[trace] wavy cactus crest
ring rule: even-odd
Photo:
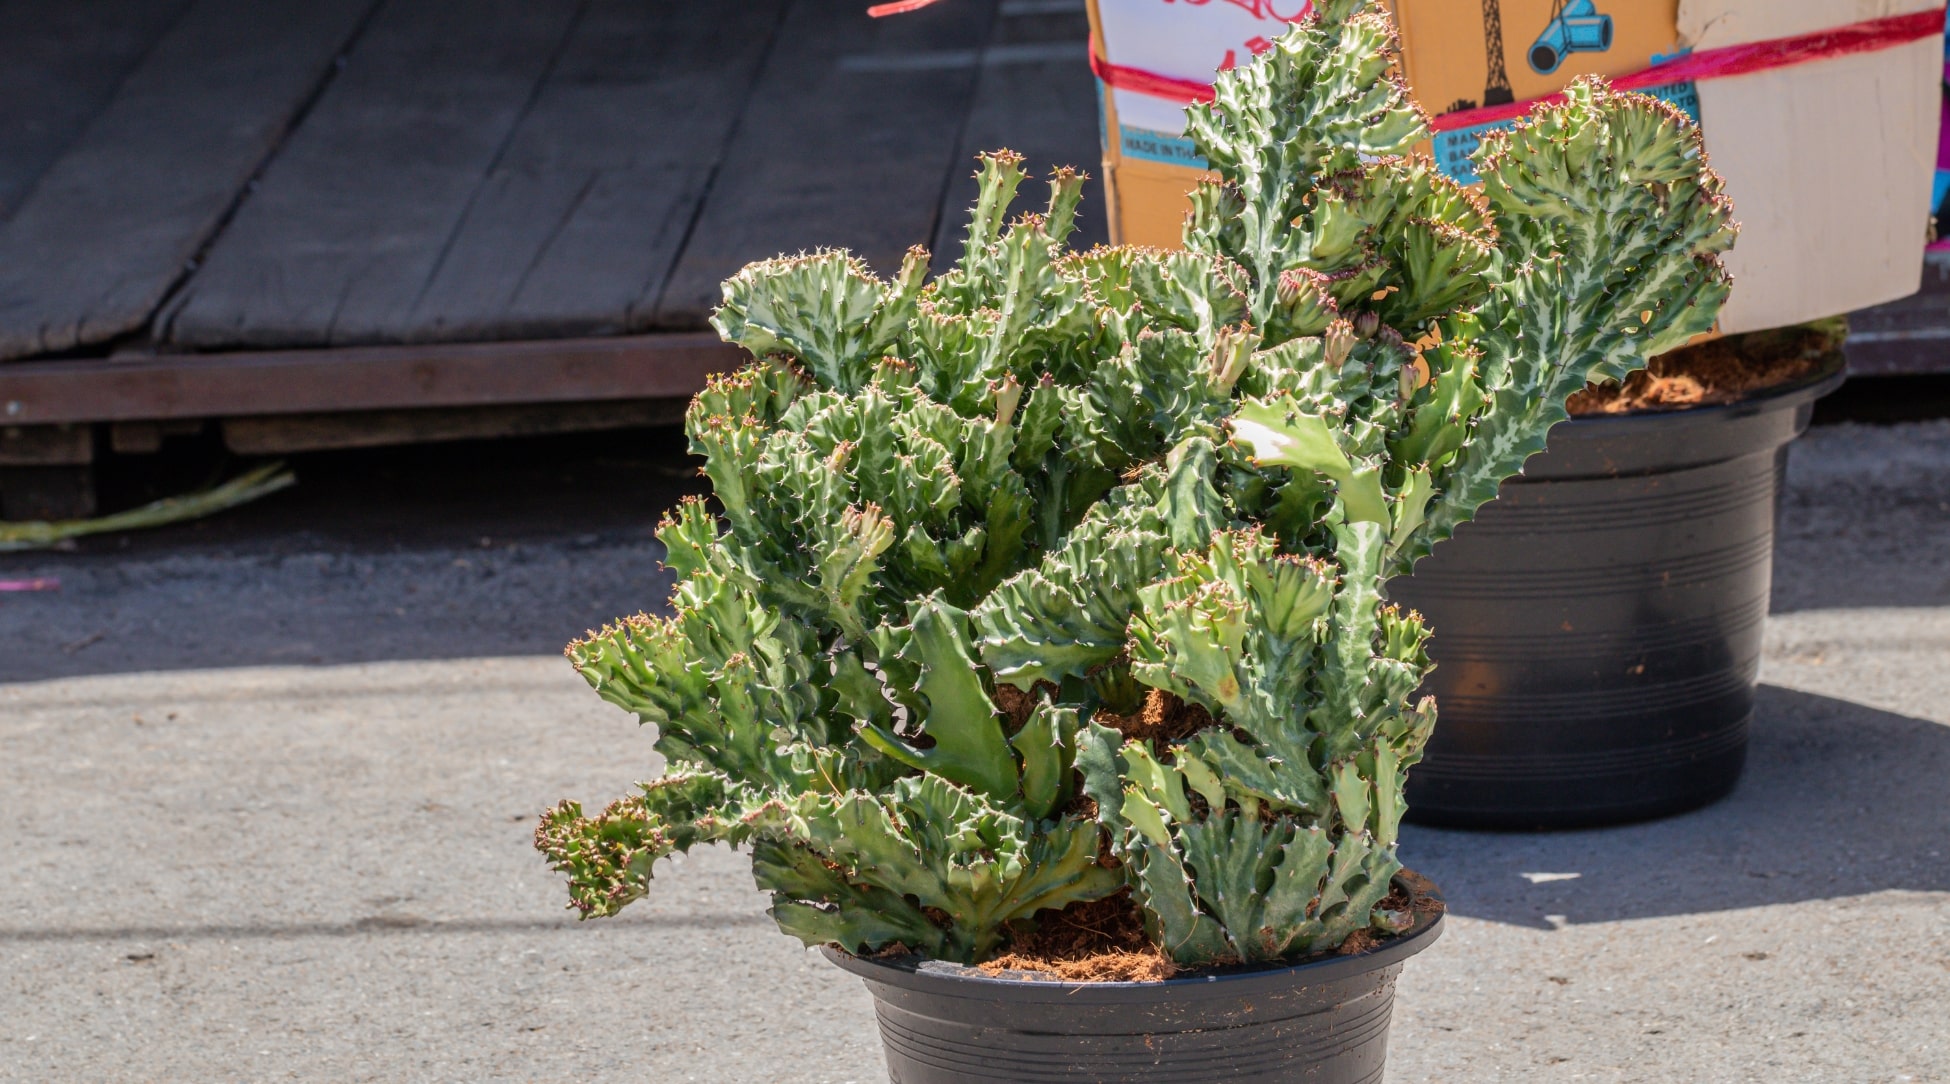
[[[1710,326],[1729,286],[1714,254],[1732,243],[1728,206],[1685,119],[1655,101],[1586,82],[1479,151],[1482,195],[1458,188],[1409,151],[1428,129],[1397,77],[1395,30],[1378,4],[1328,0],[1250,67],[1221,75],[1213,104],[1192,109],[1189,128],[1216,175],[1195,193],[1183,251],[1067,248],[1083,178],[1059,170],[1045,213],[1005,219],[1023,175],[1012,153],[987,154],[962,260],[930,283],[918,248],[889,283],[839,251],[754,263],[727,282],[715,326],[759,359],[698,395],[686,423],[723,513],[686,501],[659,531],[679,581],[667,617],[632,617],[570,646],[569,657],[602,696],[656,725],[667,774],[592,818],[568,801],[545,816],[536,837],[585,915],[608,914],[645,892],[657,859],[705,841],[747,844],[780,926],[807,941],[864,952],[898,942],[938,958],[979,962],[1038,912],[1131,889],[1159,946],[1181,965],[1270,960],[1334,948],[1361,928],[1400,929],[1408,916],[1386,909],[1406,776],[1434,725],[1434,704],[1410,700],[1429,667],[1421,618],[1387,604],[1382,590],[1516,474],[1588,379],[1620,376]]]

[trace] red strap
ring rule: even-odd
[[[1098,78],[1108,86],[1173,100],[1209,102],[1215,98],[1212,84],[1165,76],[1142,69],[1113,64],[1100,56],[1093,37],[1089,52],[1091,68]]]
[[[1729,46],[1688,54],[1609,81],[1615,90],[1639,90],[1676,83],[1737,76],[1894,47],[1945,33],[1945,10],[1937,9],[1867,21],[1793,37]],[[1430,126],[1437,132],[1508,120],[1524,115],[1533,105],[1564,100],[1562,93],[1530,101],[1452,112],[1436,117]]]
[[[895,0],[895,2],[881,3],[868,8],[867,13],[870,17],[877,18],[906,13],[929,6],[938,0]]]
[[[1688,54],[1609,81],[1616,90],[1636,90],[1682,82],[1736,76],[1893,47],[1944,33],[1945,10],[1937,9],[1866,21],[1798,36],[1724,47]],[[1210,84],[1160,75],[1146,70],[1113,64],[1099,56],[1093,40],[1090,56],[1092,69],[1107,86],[1179,101],[1211,101],[1214,95]],[[1434,118],[1431,127],[1437,132],[1515,119],[1537,104],[1564,100],[1560,93],[1529,101],[1451,112]],[[902,0],[918,6],[935,0]]]

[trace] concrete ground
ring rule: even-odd
[[[569,452],[570,460],[373,458],[300,463],[301,488],[220,521],[49,555],[0,557],[0,579],[58,575],[59,592],[0,594],[0,1081],[211,1080],[863,1082],[885,1078],[867,997],[857,983],[771,929],[739,855],[713,851],[676,863],[654,897],[615,920],[578,924],[562,910],[563,890],[528,846],[534,814],[562,795],[600,802],[656,771],[647,735],[587,691],[556,653],[581,628],[664,597],[648,523],[687,483],[653,443]],[[1453,908],[1447,936],[1403,971],[1389,1081],[1950,1081],[1950,457],[1950,422],[1816,429],[1795,449],[1751,768],[1735,796],[1703,812],[1628,828],[1543,836],[1411,830],[1403,857],[1443,885]]]

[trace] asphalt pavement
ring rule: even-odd
[[[663,435],[301,460],[299,488],[223,519],[51,554],[0,556],[0,579],[59,578],[60,589],[0,595],[0,1081],[883,1081],[870,1001],[858,983],[772,929],[739,855],[713,849],[673,863],[650,898],[613,920],[578,923],[529,842],[534,816],[560,796],[600,803],[657,772],[648,734],[591,694],[558,655],[562,642],[609,617],[657,605],[669,590],[651,533],[657,510],[695,486]],[[1794,448],[1750,767],[1736,794],[1707,810],[1643,825],[1554,835],[1408,830],[1402,856],[1442,885],[1453,908],[1446,936],[1402,973],[1388,1081],[1950,1082],[1950,421],[1817,428]]]

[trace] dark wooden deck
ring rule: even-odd
[[[886,270],[915,242],[953,250],[975,151],[1009,144],[1041,166],[1094,163],[1099,151],[1082,0],[960,0],[896,19],[868,19],[863,0],[464,0],[13,0],[0,8],[0,362],[0,425],[112,419],[132,408],[86,409],[105,359],[139,358],[150,373],[197,354],[196,373],[233,354],[240,371],[262,366],[259,352],[316,349],[369,373],[358,348],[633,336],[637,363],[659,365],[658,333],[702,329],[723,278],[750,259],[822,245],[847,246]],[[511,381],[505,392],[517,398],[561,398]],[[162,413],[198,410],[179,398],[154,400]],[[671,382],[639,379],[613,397]],[[534,350],[520,350],[510,364],[534,369]]]

